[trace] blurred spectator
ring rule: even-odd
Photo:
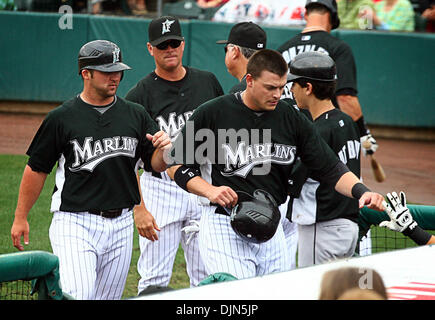
[[[374,2],[371,0],[338,0],[337,3],[338,15],[340,19],[340,28],[349,29],[373,29],[373,25],[371,17],[374,10]],[[364,11],[367,15],[360,15]]]
[[[230,0],[198,0],[196,1],[198,5],[199,6],[203,8],[212,8],[217,7],[223,5],[229,1]]]
[[[431,32],[435,32],[435,0],[423,0],[421,1],[420,2],[420,8],[422,11],[421,15],[427,22],[426,27],[426,31]]]
[[[325,272],[322,278],[320,289],[319,300],[336,300],[349,289],[360,289],[368,291],[373,291],[380,295],[384,300],[388,299],[387,292],[382,278],[378,272],[370,268],[346,267],[343,267]]]
[[[17,10],[17,9],[14,3],[14,0],[0,0],[0,10],[10,10],[14,11]]]
[[[301,25],[306,23],[303,18],[304,8],[306,0],[294,0],[290,1],[286,0],[231,0],[222,6],[215,14],[212,20],[219,22],[235,23],[245,21],[251,21],[258,24],[289,25]]]
[[[105,0],[92,0],[91,2],[92,6],[92,10],[91,13],[94,14],[101,14],[102,12],[102,2]]]
[[[148,11],[146,5],[145,0],[127,0],[128,5],[131,11],[134,15],[142,15],[148,13]]]
[[[397,31],[414,31],[415,26],[414,15],[414,11],[412,6],[409,0],[383,0],[375,3],[375,12],[373,12],[373,23],[376,29],[384,30]],[[363,12],[362,11],[362,15],[366,15],[371,13]]]
[[[372,290],[369,290],[357,288],[353,288],[353,289],[346,290],[343,294],[338,297],[337,300],[387,300],[383,297],[378,293]]]

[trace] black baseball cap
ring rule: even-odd
[[[220,40],[215,43],[222,44],[229,44],[229,43],[243,47],[249,48],[257,50],[266,48],[266,41],[267,39],[265,31],[261,27],[256,24],[252,22],[242,22],[233,26],[231,30],[229,35],[228,40]]]
[[[305,8],[307,8],[311,5],[314,4],[318,4],[322,5],[327,8],[330,12],[331,16],[331,21],[332,29],[334,29],[338,28],[340,24],[340,20],[338,16],[338,13],[337,4],[336,0],[307,0],[306,3]]]
[[[149,41],[153,47],[167,40],[175,39],[176,40],[184,41],[184,37],[182,36],[181,27],[178,19],[172,16],[161,16],[163,17],[156,18],[151,21],[148,30],[149,37]]]
[[[290,63],[288,76],[287,77],[287,81],[290,82],[301,78],[328,82],[337,80],[336,67],[334,60],[328,55],[324,53],[315,51],[313,52],[306,52],[298,54]]]

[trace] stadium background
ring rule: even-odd
[[[15,252],[10,240],[10,231],[21,175],[25,162],[24,152],[46,113],[62,101],[80,92],[82,83],[77,73],[77,53],[82,44],[93,39],[107,39],[118,43],[123,51],[124,59],[134,69],[127,72],[118,92],[121,97],[141,78],[154,68],[154,63],[146,50],[148,19],[74,15],[72,29],[60,29],[58,23],[61,15],[52,13],[0,12],[0,23],[2,30],[9,30],[0,34],[0,40],[3,57],[0,61],[0,171],[1,178],[0,213],[0,253]],[[419,33],[392,33],[337,30],[333,33],[351,45],[357,62],[360,97],[365,117],[380,145],[376,155],[387,175],[387,180],[381,184],[374,181],[367,157],[362,159],[362,169],[363,179],[370,188],[382,193],[404,190],[410,202],[418,204],[435,205],[435,118],[433,80],[431,71],[435,65],[432,55],[435,50],[435,35]],[[237,81],[226,72],[223,47],[216,44],[216,40],[225,39],[232,25],[202,21],[182,21],[183,32],[187,42],[184,58],[184,64],[214,72],[226,91]],[[44,189],[45,199],[39,201],[30,215],[31,235],[30,250],[50,250],[48,240],[48,225],[51,217],[47,210],[52,180]],[[301,29],[264,26],[268,36],[268,47],[274,49]],[[179,269],[171,285],[181,287],[185,285],[185,274]],[[133,257],[131,281],[128,286],[136,286],[135,262]],[[183,268],[183,260],[179,254],[175,268]],[[134,288],[125,295],[134,294]],[[40,213],[43,219],[37,223]]]

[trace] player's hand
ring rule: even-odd
[[[361,143],[361,149],[363,153],[364,156],[371,155],[375,153],[379,146],[374,138],[371,134],[367,134],[369,135],[362,136],[360,139]]]
[[[11,237],[13,244],[13,246],[17,248],[18,250],[23,251],[24,247],[21,242],[21,238],[23,237],[25,246],[29,244],[29,225],[27,219],[19,219],[15,218],[11,229]]]
[[[390,221],[384,221],[379,224],[380,227],[385,227],[398,232],[403,232],[413,224],[417,224],[414,220],[408,209],[406,205],[406,197],[404,192],[400,192],[400,196],[398,196],[396,192],[392,192],[387,194],[388,203],[384,201],[383,203],[385,208],[385,210],[390,218]]]
[[[221,206],[224,207],[230,208],[234,207],[237,203],[238,199],[237,193],[229,187],[227,186],[221,186],[217,187],[213,186],[212,187],[207,194],[207,197],[212,204],[216,204]]]
[[[155,241],[159,239],[156,231],[160,231],[160,230],[154,218],[150,212],[144,207],[139,205],[134,207],[134,218],[135,224],[139,234],[144,237],[151,241]]]
[[[371,209],[378,211],[384,211],[384,207],[383,202],[384,202],[384,198],[381,194],[373,192],[365,192],[361,197],[359,200],[359,207],[360,209],[366,206]]]
[[[169,151],[172,147],[171,139],[167,133],[161,130],[162,131],[159,131],[153,135],[149,134],[146,134],[146,138],[150,141],[152,142],[153,146],[157,149],[166,150],[164,151]]]

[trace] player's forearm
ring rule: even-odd
[[[342,175],[340,179],[337,182],[335,186],[335,190],[340,193],[348,197],[352,198],[352,189],[355,184],[360,182],[360,181],[353,173],[349,171]]]
[[[29,212],[37,200],[43,188],[47,175],[46,173],[33,171],[30,166],[26,165],[21,182],[19,192],[18,200],[16,209],[15,214],[15,219],[26,219]]]
[[[145,206],[142,195],[141,188],[140,180],[140,176],[138,172],[136,172],[136,178],[138,186],[139,193],[140,197],[140,202],[139,204],[135,206],[135,210],[134,211],[138,208],[145,207]]]
[[[351,198],[358,199],[359,203],[359,208],[366,206],[371,209],[378,211],[383,211],[384,209],[383,202],[384,198],[381,194],[371,191],[351,172],[347,172],[341,176],[335,186],[335,190],[340,193],[346,196]]]
[[[358,99],[356,96],[346,95],[339,95],[335,98],[337,98],[337,102],[341,110],[350,116],[354,120],[352,121],[356,121],[362,116],[362,112],[360,104]]]
[[[190,192],[199,196],[205,197],[208,199],[210,199],[212,191],[214,187],[214,186],[209,183],[199,176],[197,176],[188,181],[187,186],[187,190]]]
[[[167,164],[165,160],[166,156],[165,157],[166,151],[163,149],[156,149],[153,154],[152,158],[151,159],[151,166],[154,171],[158,172],[162,172],[166,170],[167,168]]]
[[[191,193],[193,193],[199,196],[206,197],[208,198],[207,190],[209,190],[214,187],[207,182],[201,177],[198,175],[191,178],[187,178],[187,180],[183,182],[181,178],[176,178],[175,175],[177,171],[182,166],[181,170],[184,174],[184,170],[187,173],[186,167],[181,165],[175,165],[170,167],[167,171],[168,175],[172,179],[182,188]],[[180,175],[177,177],[181,177]]]

